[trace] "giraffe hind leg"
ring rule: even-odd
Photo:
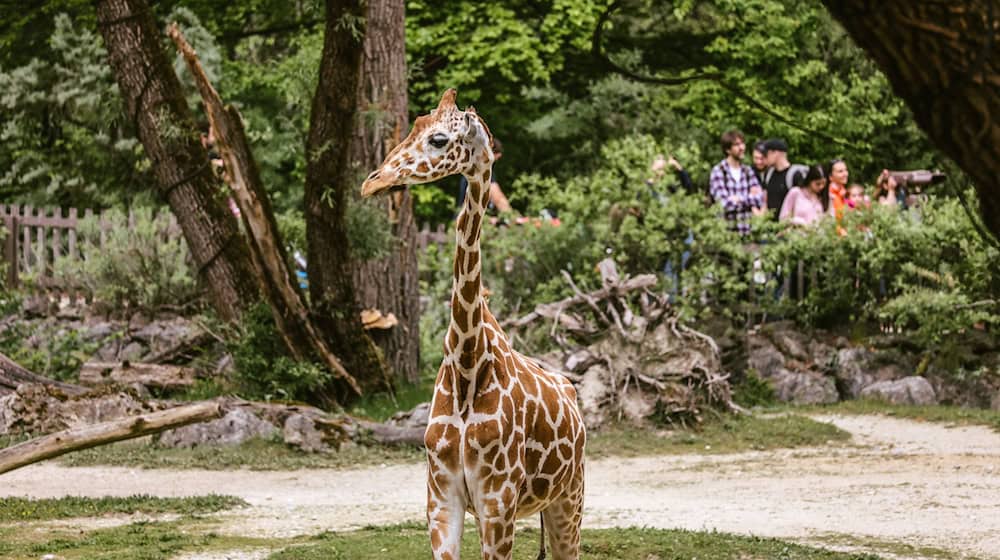
[[[580,556],[580,539],[583,505],[583,475],[582,468],[579,477],[579,482],[573,485],[565,495],[549,504],[542,512],[543,523],[549,538],[549,547],[551,551],[553,560],[578,560]]]

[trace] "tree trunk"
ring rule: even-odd
[[[318,359],[327,366],[333,375],[347,384],[358,396],[362,392],[356,381],[344,368],[312,323],[288,261],[267,192],[264,188],[239,112],[235,107],[224,107],[222,99],[209,81],[193,48],[187,43],[178,27],[172,23],[168,32],[182,54],[197,85],[212,127],[216,131],[217,147],[225,163],[226,181],[237,204],[246,230],[249,234],[247,241],[260,289],[271,309],[278,331],[291,355],[298,361]]]
[[[246,245],[219,189],[179,82],[162,47],[162,37],[146,0],[98,0],[97,5],[98,24],[109,54],[109,62],[125,103],[153,169],[160,191],[177,217],[197,267],[199,279],[207,289],[218,314],[226,320],[235,320],[259,298]]]
[[[37,384],[48,385],[58,389],[69,395],[77,395],[85,393],[87,389],[81,386],[62,382],[38,375],[19,365],[4,354],[0,353],[0,395],[6,394],[15,391],[20,384]]]
[[[352,270],[353,266],[347,229],[346,208],[361,182],[350,163],[351,147],[357,116],[359,82],[361,71],[365,11],[363,0],[327,0],[325,37],[317,90],[314,96],[306,147],[307,166],[304,202],[307,225],[309,280],[313,318],[330,343],[335,354],[343,358],[345,367],[356,377],[366,393],[391,388],[391,379],[379,351],[362,327]],[[341,383],[336,382],[324,390],[340,400],[347,396]]]
[[[385,0],[377,2],[368,2],[364,51],[358,101],[360,114],[374,116],[359,120],[354,136],[351,159],[360,175],[378,167],[388,153],[408,133],[408,107],[404,31],[405,8],[403,0]],[[357,263],[354,269],[354,280],[359,301],[363,308],[376,308],[385,314],[392,313],[399,319],[399,324],[388,330],[370,330],[369,333],[381,349],[396,378],[416,383],[419,373],[419,319],[418,268],[415,238],[417,229],[413,216],[412,197],[407,189],[389,196],[374,199],[373,203],[384,208],[392,223],[394,244],[388,257]]]
[[[896,94],[903,98],[914,114],[916,121],[940,150],[955,161],[974,181],[980,200],[980,206],[985,224],[995,236],[1000,236],[1000,103],[1000,21],[1000,5],[994,0],[935,1],[925,0],[824,0],[824,4],[844,26],[858,44],[864,48],[886,74]]]

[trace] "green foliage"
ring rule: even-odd
[[[100,347],[102,342],[82,339],[79,331],[63,327],[57,324],[38,322],[33,323],[14,321],[0,331],[0,352],[34,373],[62,381],[74,381],[82,364],[91,358],[92,354]]]
[[[806,324],[820,326],[855,323],[860,321],[890,323],[911,331],[923,345],[937,344],[943,335],[971,328],[976,324],[995,325],[1000,318],[995,300],[998,289],[995,272],[1000,250],[982,238],[957,200],[940,197],[930,199],[918,210],[902,212],[876,205],[871,210],[848,212],[843,227],[846,235],[839,235],[835,224],[831,219],[812,231],[788,231],[762,253],[766,268],[775,273],[779,265],[787,272],[791,263],[802,262],[807,275],[807,295],[782,310]]]
[[[102,230],[101,220],[96,217],[82,219],[77,227],[79,258],[63,257],[55,262],[55,274],[66,285],[78,285],[88,290],[99,300],[112,305],[117,309],[131,307],[146,310],[154,310],[165,305],[182,306],[190,304],[200,297],[188,249],[176,225],[171,229],[169,212],[162,210],[154,214],[152,207],[133,208],[134,223],[130,224],[128,214],[119,210],[104,212],[103,220],[107,223],[103,233],[105,241],[101,244]]]
[[[107,55],[99,38],[91,29],[76,27],[67,15],[58,15],[54,21],[54,30],[49,40],[52,55],[44,59],[35,58],[18,67],[0,70],[0,119],[3,123],[0,133],[3,148],[0,153],[0,193],[4,198],[40,204],[92,207],[135,198],[135,193],[128,188],[143,179],[146,166],[141,149],[122,113],[122,104],[107,61]]]
[[[377,259],[388,254],[396,240],[393,234],[386,209],[382,208],[376,201],[356,199],[350,196],[347,212],[347,232],[353,258],[362,260]]]
[[[410,187],[413,203],[414,214],[417,224],[429,224],[433,225],[450,222],[456,213],[455,202],[454,198],[448,194],[436,184],[423,184]]]
[[[247,398],[294,400],[307,400],[312,392],[329,382],[331,378],[329,371],[318,363],[307,361],[297,361],[289,357],[275,325],[271,310],[265,303],[259,303],[248,311],[228,345],[235,365],[233,380],[238,391]]]
[[[733,400],[739,405],[745,408],[750,408],[762,406],[769,406],[777,404],[777,398],[773,386],[766,380],[761,378],[754,370],[750,370],[733,384]]]

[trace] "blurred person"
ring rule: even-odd
[[[777,219],[786,196],[793,187],[800,186],[808,170],[806,166],[799,164],[791,164],[788,158],[788,145],[782,138],[772,138],[763,143],[765,162],[768,167],[765,173],[763,187],[766,192],[767,209],[772,213],[773,217]]]
[[[866,193],[864,186],[858,183],[852,183],[847,190],[847,197],[846,202],[847,208],[852,210],[860,208],[866,208],[870,207],[870,200]]]
[[[829,184],[829,211],[837,220],[839,224],[842,221],[847,199],[847,185],[849,177],[849,172],[845,161],[841,159],[833,159],[827,166],[826,170],[828,174]]]
[[[883,169],[878,179],[877,178],[873,199],[881,205],[892,207],[901,207],[905,209],[905,202],[906,196],[903,188],[898,183],[895,177],[890,173],[888,169]]]
[[[809,226],[815,224],[826,214],[828,202],[827,192],[828,184],[826,173],[822,165],[814,165],[809,167],[803,181],[804,185],[800,187],[793,187],[788,193],[779,212],[779,220],[788,222],[798,226]]]
[[[766,146],[764,141],[760,140],[754,144],[752,152],[752,166],[754,174],[762,188],[765,184],[764,177],[768,168],[766,154]]]
[[[722,205],[725,219],[729,222],[729,229],[737,232],[742,236],[749,235],[751,228],[750,219],[756,209],[764,208],[764,193],[750,167],[741,162],[746,150],[744,135],[739,130],[733,129],[723,133],[720,138],[720,146],[725,156],[723,160],[713,167],[710,174],[710,193],[714,201]]]

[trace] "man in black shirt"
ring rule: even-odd
[[[807,170],[806,166],[790,164],[787,156],[788,146],[784,139],[774,138],[764,142],[765,158],[769,167],[764,176],[764,188],[766,192],[766,200],[767,206],[773,218],[777,219],[781,207],[788,192],[792,187],[801,185]]]

